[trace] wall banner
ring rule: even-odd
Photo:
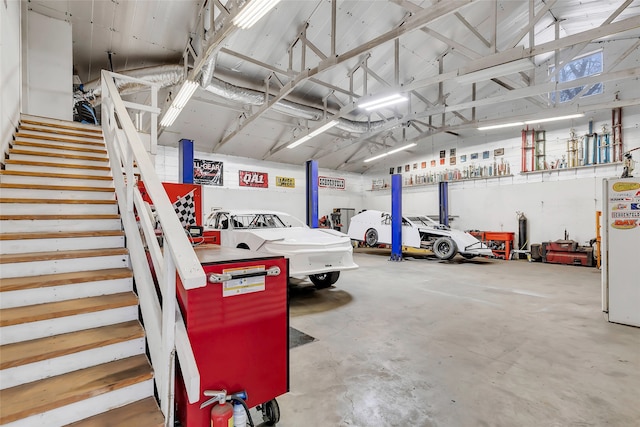
[[[345,178],[337,178],[318,176],[318,186],[324,188],[336,189],[345,190]]]
[[[295,188],[295,178],[287,177],[276,176],[276,186],[281,187],[291,188]]]
[[[245,187],[268,188],[268,173],[251,171],[245,171],[239,170],[239,185]]]
[[[193,180],[194,184],[218,186],[223,186],[223,162],[201,159],[194,159],[193,163],[194,165],[194,169]]]

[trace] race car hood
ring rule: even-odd
[[[329,229],[314,229],[299,227],[292,227],[288,228],[254,229],[243,231],[261,239],[266,242],[277,242],[284,245],[306,245],[310,246],[323,245],[321,246],[338,244],[346,242],[350,242],[350,238],[346,235],[335,230]]]

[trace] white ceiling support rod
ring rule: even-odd
[[[498,12],[497,7],[498,0],[492,0],[492,9],[493,13],[492,28],[491,44],[493,47],[493,53],[497,52],[497,44],[498,22]]]
[[[394,42],[394,83],[396,87],[399,86],[400,63],[399,54],[400,47],[399,44],[399,39],[395,39]]]
[[[487,48],[491,48],[492,47],[490,42],[483,36],[479,32],[476,28],[467,21],[459,12],[455,12],[454,15],[484,44]]]
[[[554,52],[554,71],[553,75],[556,76],[560,68],[560,63],[559,56],[560,50],[556,49]],[[554,22],[554,39],[557,40],[560,38],[560,23],[557,19]],[[554,94],[554,107],[557,106],[559,99],[559,93],[556,87]],[[550,75],[547,80],[550,81],[555,80],[555,78],[552,79]]]
[[[331,51],[330,56],[335,58],[336,54],[336,31],[337,9],[337,0],[331,0]]]
[[[607,73],[611,72],[625,59],[632,53],[637,53],[640,48],[640,40],[639,40],[623,53],[614,61],[609,65],[605,71],[605,73]]]
[[[308,47],[322,60],[328,59],[327,58],[327,56],[312,42],[306,37],[306,33],[308,26],[308,21],[306,26],[305,24],[305,27],[301,36],[304,43],[306,47]]]

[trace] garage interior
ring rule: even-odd
[[[602,277],[616,273],[631,311],[640,312],[640,284],[634,264],[640,239],[637,214],[640,203],[640,184],[628,177],[623,190],[607,190],[607,181],[640,174],[640,0],[344,0],[12,1],[0,3],[0,134],[3,156],[0,184],[1,263],[0,425],[171,425],[182,420],[173,407],[191,403],[190,366],[185,345],[192,324],[184,304],[203,276],[182,274],[199,262],[181,227],[176,233],[158,195],[171,185],[194,183],[194,164],[217,165],[219,177],[198,186],[199,226],[216,209],[277,210],[314,224],[324,216],[337,231],[347,234],[351,215],[367,210],[395,211],[391,200],[399,196],[402,213],[428,216],[479,237],[494,251],[491,257],[439,259],[428,250],[406,251],[399,262],[391,243],[374,249],[354,240],[353,259],[360,268],[342,272],[334,286],[318,290],[307,280],[291,280],[287,287],[287,328],[302,338],[286,351],[287,391],[278,395],[279,426],[375,426],[640,425],[640,325],[609,319]],[[35,309],[37,286],[47,287],[58,304],[86,295],[78,283],[61,283],[55,274],[72,274],[62,266],[70,251],[92,251],[71,231],[57,230],[58,247],[39,243],[66,211],[44,195],[65,185],[83,193],[108,193],[100,204],[117,210],[94,218],[85,239],[118,239],[110,256],[132,270],[138,296],[110,296],[121,322],[135,322],[150,312],[159,317],[142,321],[146,332],[130,324],[134,350],[104,338],[104,346],[123,346],[116,357],[79,347],[25,358],[28,344],[63,331],[48,308]],[[60,401],[47,400],[26,389],[37,380],[54,382],[60,375],[48,357],[86,370],[101,357],[137,374],[139,382],[123,384],[117,398],[103,391],[71,396],[72,386],[60,383]],[[121,159],[122,168],[62,153],[54,161],[84,165],[83,177],[72,183],[45,167],[44,126],[53,126],[59,142],[90,137],[101,123],[110,156]],[[146,303],[135,248],[131,242],[146,215],[128,183],[143,181],[165,232],[164,251],[149,255],[158,277],[144,276],[159,302]],[[225,354],[257,365],[274,357],[225,341]],[[609,224],[624,231],[626,248],[609,267]],[[266,12],[248,27],[238,19],[245,9],[261,4]],[[134,414],[108,413],[141,397],[148,406],[132,407]],[[264,411],[252,406],[254,425],[270,425]],[[99,328],[106,324],[78,317],[67,322]],[[88,216],[88,211],[74,211],[66,220]],[[310,186],[309,164],[320,177]],[[116,183],[101,184],[102,169]],[[28,315],[16,312],[20,306],[32,307]],[[574,248],[558,256],[559,246]],[[206,368],[197,380],[206,383]],[[387,103],[367,110],[371,102]],[[131,205],[118,205],[126,195]],[[262,314],[262,304],[250,308]]]

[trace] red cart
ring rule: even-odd
[[[229,394],[243,391],[247,393],[246,403],[248,407],[260,406],[266,422],[273,424],[279,420],[279,410],[275,398],[289,391],[288,312],[288,260],[280,256],[266,257],[262,254],[246,250],[207,245],[198,247],[196,251],[208,279],[207,287],[186,290],[178,283],[178,299],[201,378],[200,401],[189,405],[181,375],[176,375],[176,417],[184,427],[206,427],[210,425],[210,407],[200,408],[201,404],[209,398],[204,396],[204,390],[226,390]]]

